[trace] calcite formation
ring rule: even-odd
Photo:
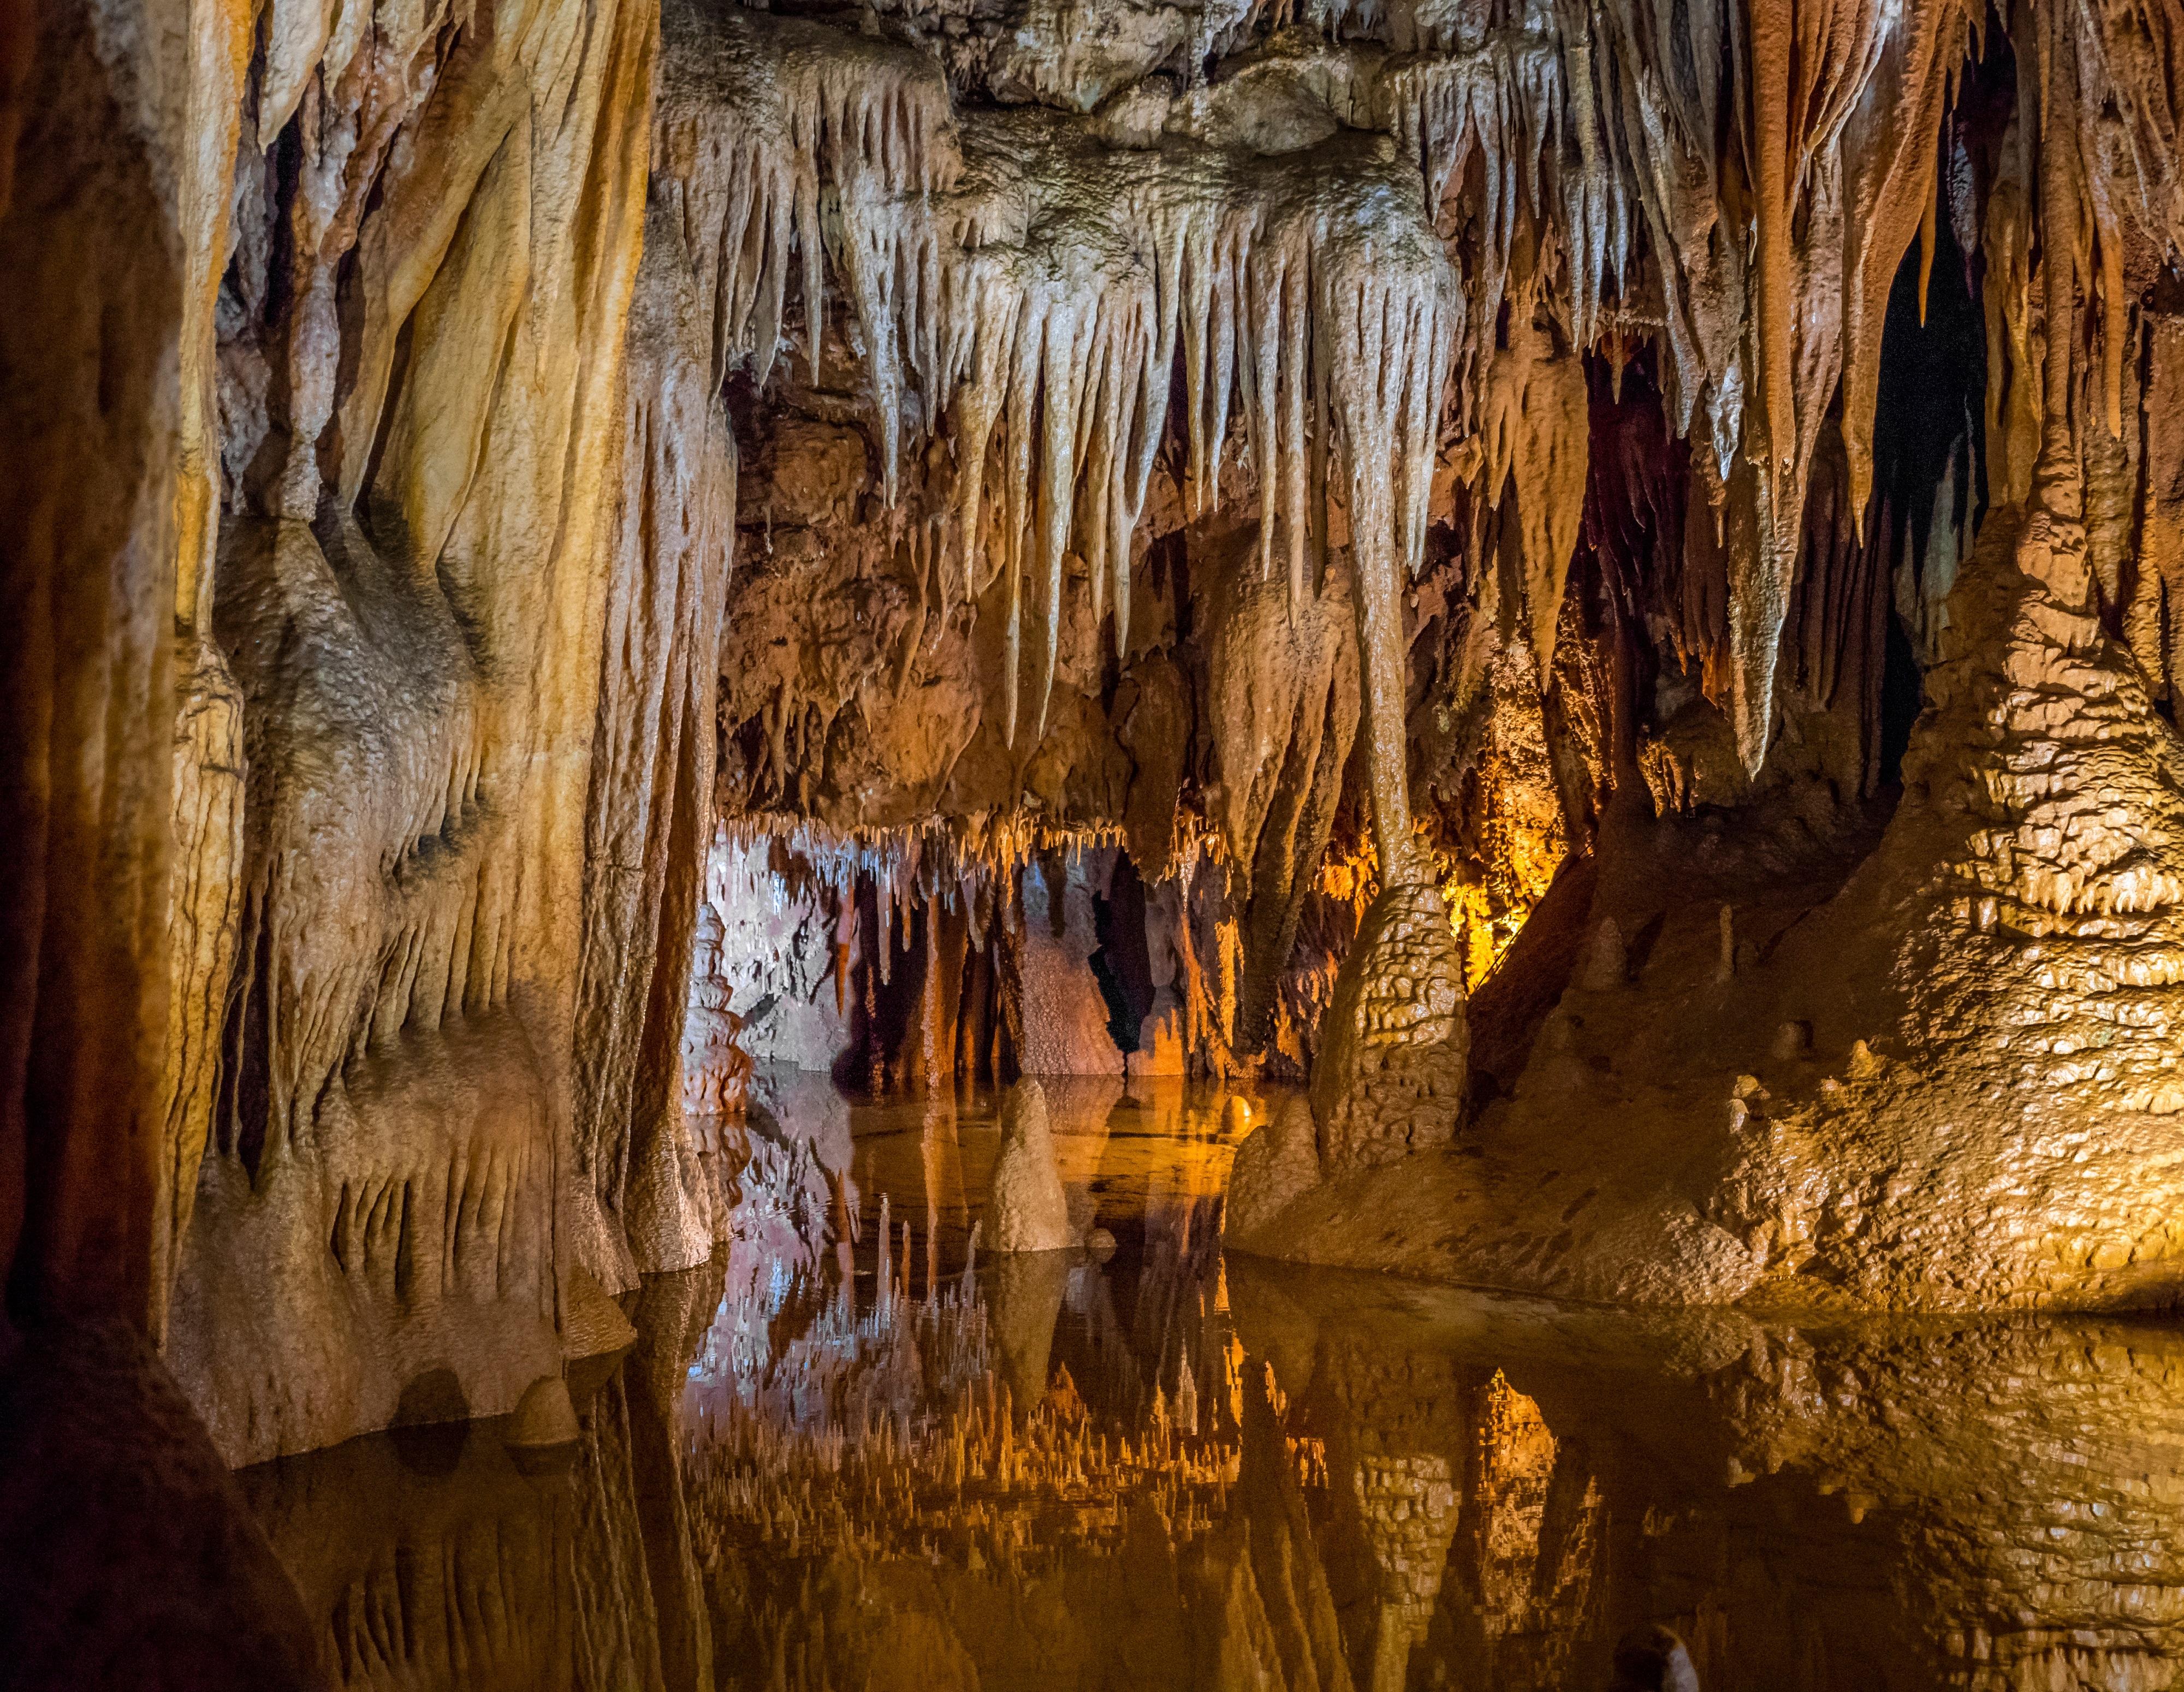
[[[1077,1232],[1071,1225],[1067,1199],[1055,1158],[1045,1093],[1036,1080],[1028,1078],[1010,1088],[1001,1105],[1001,1144],[994,1169],[990,1205],[993,1247],[1005,1253],[1041,1252],[1063,1250],[1078,1244]]]
[[[1039,1077],[1253,1076],[1306,1086],[1240,1165],[1238,1244],[1625,1301],[1981,1306],[2174,1303],[2178,748],[2184,500],[2184,16],[2173,0],[1162,1],[738,5],[732,0],[40,1],[0,25],[0,542],[10,615],[0,819],[14,854],[0,923],[0,1242],[12,1323],[117,1318],[154,1342],[231,1462],[304,1450],[388,1424],[502,1412],[627,1327],[610,1302],[720,1248],[737,1106],[769,1088],[923,1093]]]

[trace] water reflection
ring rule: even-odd
[[[2184,1484],[2184,1333],[2124,1322],[1803,1325],[1580,1310],[1221,1257],[1217,1197],[1246,1105],[1171,1084],[1166,1093],[1050,1099],[1073,1222],[1112,1232],[1119,1249],[995,1259],[972,1236],[999,1138],[991,1102],[861,1109],[783,1094],[723,1145],[738,1162],[735,1239],[710,1269],[649,1285],[632,1315],[640,1344],[583,1401],[583,1442],[558,1472],[521,1472],[487,1426],[366,1440],[244,1478],[348,1686],[836,1689],[1134,1687],[1586,1689],[1688,1684],[1713,1689],[2160,1688],[2184,1683],[2184,1560],[2170,1546]]]

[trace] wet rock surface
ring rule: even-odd
[[[552,1471],[526,1472],[485,1425],[385,1435],[248,1472],[240,1479],[345,1685],[789,1684],[1029,1685],[1123,1675],[1162,1685],[1599,1687],[1679,1654],[1702,1688],[2169,1685],[2181,1645],[2168,1514],[2184,1478],[2177,1334],[2159,1322],[2012,1318],[1787,1322],[1727,1312],[1624,1313],[1221,1255],[1217,1230],[1223,1102],[1185,1094],[1176,1104],[1061,1117],[1061,1166],[1122,1242],[1114,1256],[968,1257],[994,1123],[858,1107],[851,1161],[866,1198],[858,1245],[816,1222],[771,1233],[761,1216],[798,1210],[800,1176],[747,1168],[735,1238],[722,1265],[648,1285],[632,1307],[638,1346],[581,1398],[582,1442]]]

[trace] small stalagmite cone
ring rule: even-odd
[[[541,1377],[526,1389],[509,1423],[503,1441],[507,1446],[518,1450],[543,1450],[574,1444],[581,1434],[574,1407],[564,1377],[555,1374]]]

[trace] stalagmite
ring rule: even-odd
[[[1067,1199],[1055,1160],[1045,1093],[1038,1081],[1028,1078],[1015,1084],[1002,1098],[1002,1144],[994,1174],[989,1213],[994,1224],[993,1250],[1002,1254],[1049,1252],[1076,1245],[1077,1235],[1070,1222]]]

